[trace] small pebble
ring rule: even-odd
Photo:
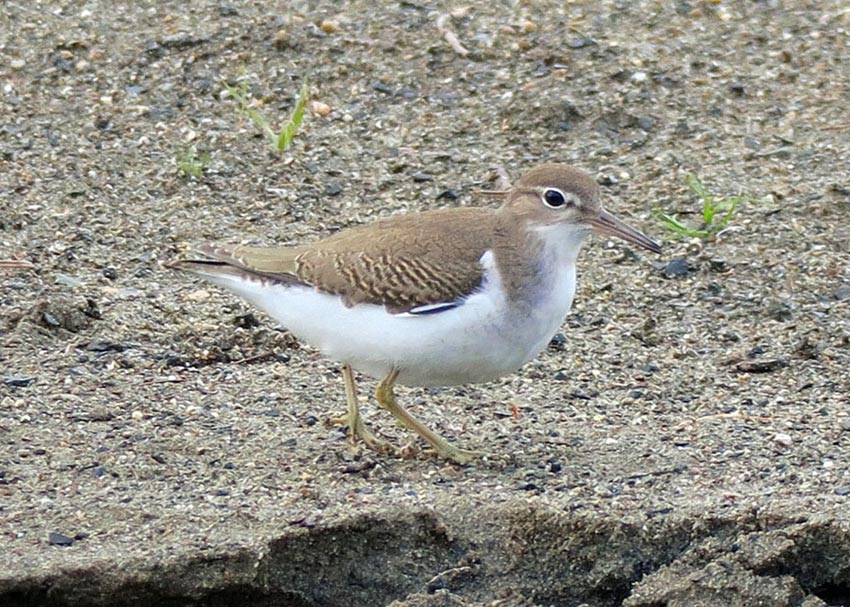
[[[28,386],[36,380],[36,376],[12,375],[4,378],[3,383],[7,386],[15,388]]]
[[[648,117],[638,117],[637,123],[640,128],[645,131],[650,131],[654,128],[656,123],[652,118]]]
[[[338,21],[328,19],[321,21],[320,28],[323,32],[327,34],[331,34],[338,33],[341,29]]]
[[[789,434],[785,433],[778,433],[774,435],[773,440],[777,445],[784,447],[790,447],[793,443],[793,439]]]
[[[573,38],[567,42],[567,46],[572,49],[578,49],[595,44],[594,39],[587,37],[581,37],[579,38]]]
[[[563,333],[557,333],[550,341],[547,348],[551,351],[563,351],[567,349],[568,345],[567,339]]]
[[[75,288],[79,287],[83,285],[82,281],[76,278],[59,272],[56,276],[55,283],[59,285],[67,286]]]
[[[685,257],[675,257],[665,264],[661,265],[660,270],[666,278],[673,278],[686,276],[690,272],[691,268],[690,264]]]
[[[525,19],[520,26],[520,31],[523,33],[530,33],[536,31],[538,28],[537,24],[531,20]]]
[[[310,109],[313,114],[320,116],[326,116],[330,114],[332,110],[328,104],[318,101],[310,101]]]
[[[199,289],[186,295],[186,299],[193,302],[200,302],[205,301],[210,298],[211,295],[209,291],[204,289]]]
[[[117,291],[116,296],[120,299],[133,299],[141,297],[145,295],[145,293],[143,290],[135,288],[125,288]]]
[[[62,547],[70,546],[74,543],[74,539],[65,535],[61,533],[55,532],[50,532],[48,540],[50,545],[59,546],[64,546]]]
[[[275,49],[280,50],[284,50],[293,47],[288,31],[283,29],[275,33],[273,37],[272,43]]]
[[[714,258],[709,260],[709,267],[711,271],[716,272],[723,272],[726,268],[726,260],[718,258]]]
[[[833,295],[836,300],[842,301],[850,299],[850,286],[844,286],[838,288],[833,291]]]

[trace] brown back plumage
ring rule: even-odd
[[[172,266],[191,271],[203,265],[225,265],[221,271],[239,270],[249,276],[289,284],[301,284],[311,286],[325,293],[342,296],[346,304],[370,303],[384,306],[392,313],[404,312],[419,306],[455,301],[473,293],[481,284],[484,271],[478,260],[490,246],[495,216],[493,208],[456,208],[395,217],[348,229],[309,245],[279,248],[206,245],[198,248],[199,258],[175,262]]]

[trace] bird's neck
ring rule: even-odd
[[[502,222],[495,234],[493,250],[496,264],[509,300],[519,307],[533,307],[538,299],[564,283],[574,290],[577,257],[584,239],[586,232],[574,226],[560,224],[541,226],[515,220]]]

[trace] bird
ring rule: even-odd
[[[656,254],[662,250],[659,244],[601,207],[599,184],[585,171],[566,164],[546,163],[530,169],[504,195],[500,207],[459,207],[399,215],[346,229],[312,243],[274,248],[204,243],[165,266],[189,272],[229,290],[259,308],[301,340],[341,364],[348,412],[340,421],[347,425],[349,438],[379,452],[396,453],[400,450],[368,430],[359,407],[354,371],[377,379],[376,402],[428,443],[437,456],[458,464],[468,464],[485,453],[461,448],[421,423],[395,399],[395,385],[432,387],[488,382],[515,371],[537,356],[559,330],[572,305],[576,289],[576,265],[580,250],[590,231],[616,237]]]

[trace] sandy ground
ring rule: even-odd
[[[5,2],[0,15],[0,259],[25,258],[35,269],[0,272],[0,605],[575,606],[850,606],[850,177],[850,9],[843,1],[433,3],[422,2],[164,3]],[[474,191],[492,186],[500,165],[514,178],[540,161],[572,162],[599,177],[608,208],[665,243],[660,257],[596,238],[582,252],[578,298],[560,336],[538,360],[498,383],[437,390],[401,390],[400,397],[419,418],[461,445],[494,453],[471,467],[450,466],[412,449],[407,459],[353,451],[331,419],[345,408],[339,368],[230,295],[161,267],[187,244],[211,240],[264,244],[304,242],[375,217],[444,206],[492,204]],[[284,122],[305,77],[330,114],[309,113],[291,148],[279,155],[225,94],[222,81],[243,82],[274,126]],[[700,205],[684,184],[691,171],[718,197],[749,195],[721,236],[707,240],[677,239],[656,218],[659,209],[698,226]],[[371,428],[401,445],[411,437],[371,404],[365,406]],[[193,147],[206,166],[197,179],[180,172]],[[689,263],[685,273],[663,271],[677,257]],[[463,46],[453,49],[437,22]]]

